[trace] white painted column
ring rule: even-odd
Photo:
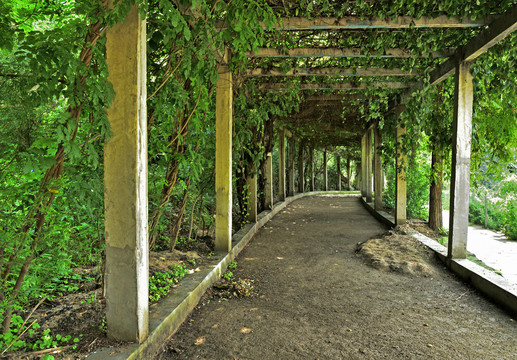
[[[451,183],[450,214],[448,252],[448,258],[466,258],[467,239],[468,229],[469,199],[470,179],[470,158],[472,135],[473,82],[472,76],[470,72],[470,64],[462,62],[456,66],[454,104],[453,132],[452,166]]]
[[[373,188],[372,165],[372,130],[370,129],[365,133],[366,139],[365,137],[366,154],[365,152],[366,158],[366,201],[369,203],[373,201],[373,197],[372,192]]]
[[[366,170],[367,172],[367,168],[366,161],[367,163],[366,154],[366,133],[362,135],[361,144],[361,179],[360,184],[361,196],[365,198],[366,198],[367,179]]]
[[[232,140],[232,105],[233,101],[232,84],[232,75],[227,65],[219,65],[218,70],[219,76],[216,85],[216,144],[215,175],[216,197],[215,241],[215,250],[219,252],[230,252],[232,244]]]
[[[106,42],[106,57],[109,73],[109,80],[113,85],[116,95],[107,113],[113,135],[105,146],[104,156],[106,265],[105,279],[106,299],[106,318],[109,338],[140,343],[148,336],[148,216],[147,159],[146,78],[146,21],[139,16],[137,6],[132,6],[124,22],[107,29]]]

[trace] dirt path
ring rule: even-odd
[[[219,301],[204,299],[188,320],[165,346],[159,359],[435,359],[517,359],[517,325],[510,317],[446,271],[438,262],[432,264],[436,269],[436,277],[419,277],[377,270],[366,265],[355,252],[357,243],[384,232],[385,228],[369,215],[356,198],[329,196],[303,198],[293,203],[266,225],[239,256],[235,277],[254,279],[258,292],[256,296]]]

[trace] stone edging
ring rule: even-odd
[[[410,230],[409,234],[435,252],[442,262],[452,271],[458,275],[464,280],[470,283],[484,294],[490,298],[500,306],[511,313],[517,314],[517,286],[512,284],[502,277],[482,267],[467,259],[452,259],[447,257],[447,248],[437,242],[414,230]],[[381,222],[391,227],[395,227],[393,216],[381,211],[376,211],[371,205],[366,202],[365,198],[361,198],[361,202],[369,212],[370,212]]]

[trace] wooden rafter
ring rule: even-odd
[[[395,58],[407,58],[416,57],[409,50],[396,48],[388,49],[382,53],[378,53],[373,50],[368,53],[362,52],[360,48],[338,49],[340,48],[319,48],[297,48],[284,51],[272,48],[260,48],[257,52],[247,51],[247,56],[251,58],[262,58],[266,57],[279,58],[291,58],[314,57],[368,57]],[[434,52],[429,53],[435,58],[447,57],[450,56],[451,52],[442,53]],[[427,57],[427,54],[422,54],[418,57]]]
[[[430,83],[434,85],[442,81],[455,72],[456,64],[461,61],[472,61],[517,29],[517,5],[515,5],[506,12],[506,13],[495,20],[484,30],[471,40],[465,45],[457,49],[455,53],[445,62],[433,70],[430,74]]]
[[[400,69],[372,68],[340,68],[331,67],[327,68],[318,68],[314,69],[306,68],[296,68],[283,72],[280,68],[264,69],[261,68],[248,70],[247,75],[249,77],[278,76],[413,76],[420,75],[415,71],[404,71]]]
[[[358,83],[353,82],[331,83],[307,83],[299,85],[301,90],[366,90],[371,88],[382,89],[404,89],[409,88],[414,84],[410,82],[389,82]],[[264,83],[262,84],[258,84],[257,89],[260,90],[290,90],[289,84],[283,83]]]
[[[328,102],[332,101],[355,100],[362,100],[377,99],[380,97],[376,95],[354,94],[330,94],[328,95],[311,95],[306,97],[303,101],[318,101],[323,102],[328,101]]]
[[[407,16],[399,16],[394,18],[386,19],[373,18],[369,19],[363,19],[359,16],[348,16],[339,18],[333,17],[318,17],[310,19],[303,17],[282,18],[272,29],[286,31],[321,30],[346,30],[369,29],[407,29],[412,27],[421,28],[466,28],[483,26],[489,24],[493,19],[493,17],[488,17],[476,20],[466,19],[462,19],[455,17],[448,17],[443,15],[436,17],[422,17],[418,19]],[[220,29],[226,28],[224,22],[219,22],[215,25]],[[266,24],[261,25],[267,30]]]

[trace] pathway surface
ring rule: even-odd
[[[486,229],[478,225],[471,225],[468,229],[468,233],[467,250],[472,253],[490,267],[500,271],[505,279],[512,283],[517,285],[517,241],[510,241],[504,234],[492,230]],[[444,227],[448,228],[449,222],[449,211],[444,209],[443,216]]]
[[[384,272],[368,267],[355,252],[356,244],[373,236],[383,233],[386,229],[367,213],[356,198],[334,196],[311,196],[295,201],[262,228],[238,258],[236,277],[254,279],[258,292],[256,296],[219,301],[205,298],[173,337],[164,346],[160,359],[447,359],[517,359],[517,324],[509,316],[452,275],[438,262],[434,263],[436,277],[417,277],[390,272]]]

